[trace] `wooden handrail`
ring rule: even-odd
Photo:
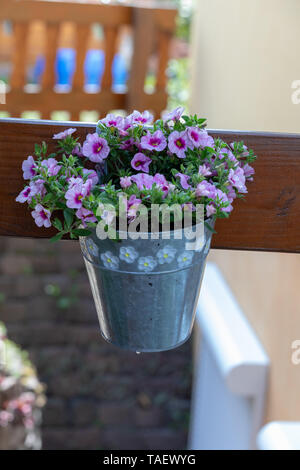
[[[253,148],[258,157],[255,163],[255,181],[249,185],[249,193],[246,201],[236,200],[229,220],[218,220],[216,227],[217,233],[213,238],[212,248],[288,252],[300,253],[300,152],[300,135],[213,130],[209,132],[214,136],[219,136],[229,143],[235,140],[243,140],[249,148]],[[29,211],[22,205],[14,201],[23,186],[21,166],[24,159],[33,152],[34,144],[44,140],[51,146],[53,134],[71,126],[77,128],[81,141],[88,132],[94,132],[95,126],[79,123],[56,123],[48,121],[32,121],[8,119],[0,121],[0,235],[26,237],[46,238],[53,235],[51,229],[41,229],[36,227]]]

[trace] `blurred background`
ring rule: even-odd
[[[292,360],[293,348],[300,335],[300,255],[220,251],[212,250],[209,259],[218,266],[227,292],[239,306],[238,315],[243,322],[227,340],[238,345],[240,327],[245,329],[261,352],[260,359],[249,351],[248,363],[258,364],[263,354],[265,374],[259,386],[250,373],[238,380],[249,385],[249,390],[229,391],[228,378],[221,367],[222,355],[216,352],[211,333],[198,327],[194,339],[177,350],[160,354],[138,355],[117,350],[101,340],[88,281],[76,242],[61,242],[55,247],[44,241],[1,238],[0,243],[0,320],[6,324],[8,337],[27,351],[29,376],[39,376],[34,384],[19,385],[23,375],[11,366],[0,371],[0,439],[0,445],[15,447],[39,447],[39,434],[44,449],[115,449],[254,448],[258,431],[265,423],[300,422],[299,392],[300,384],[299,364]],[[300,6],[298,0],[227,0],[201,0],[104,2],[113,8],[146,7],[147,15],[135,13],[131,25],[121,16],[117,34],[102,28],[100,19],[86,28],[76,29],[76,12],[72,0],[70,12],[62,23],[54,28],[34,18],[29,27],[13,26],[21,17],[3,19],[0,28],[0,77],[8,86],[12,97],[0,109],[0,117],[15,117],[94,121],[107,111],[150,107],[156,115],[181,104],[190,112],[208,118],[209,128],[288,132],[299,132],[300,108],[291,97],[300,74],[300,66],[296,53],[299,42]],[[226,322],[230,313],[224,306],[215,304],[215,309],[223,320],[222,339],[226,339]],[[35,395],[13,403],[9,409],[8,402],[29,392]],[[54,109],[58,99],[64,100],[70,108]],[[75,72],[76,59],[84,65],[84,73]],[[16,443],[16,427],[25,429]],[[105,67],[105,59],[111,62],[111,74]],[[14,377],[14,386],[8,384],[7,377]],[[26,413],[35,417],[26,422]],[[215,277],[210,277],[212,292]],[[43,98],[35,99],[41,89]]]

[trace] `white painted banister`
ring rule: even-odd
[[[242,311],[217,267],[213,264],[208,263],[203,282],[198,307],[195,327],[196,334],[194,380],[189,447],[193,449],[255,449],[256,436],[262,424],[269,360],[255,333],[246,319]]]
[[[261,429],[257,437],[257,448],[260,450],[300,450],[300,422],[270,422]]]

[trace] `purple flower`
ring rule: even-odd
[[[45,209],[41,204],[37,204],[31,214],[34,219],[37,226],[40,227],[45,226],[43,227],[49,228],[51,225],[50,218],[51,214],[49,210]]]
[[[25,187],[16,198],[16,201],[22,203],[26,202],[30,203],[32,199],[37,193],[37,188],[34,182],[30,182],[30,185]]]
[[[123,150],[128,150],[132,148],[134,144],[134,140],[135,139],[131,138],[129,139],[128,139],[124,141],[120,144],[120,148]]]
[[[178,107],[172,111],[171,112],[166,114],[163,119],[165,123],[166,122],[171,121],[171,120],[175,121],[180,119],[184,111],[184,108],[182,107]]]
[[[232,185],[232,186],[236,187],[239,192],[242,193],[247,193],[247,189],[245,185],[245,180],[246,180],[243,169],[239,166],[235,169],[230,169],[228,176],[228,180]]]
[[[130,221],[134,220],[136,218],[136,214],[140,205],[142,201],[134,195],[131,195],[128,201],[127,202],[127,216]]]
[[[131,161],[131,164],[132,168],[138,171],[140,170],[146,173],[149,173],[149,166],[152,161],[151,158],[148,157],[142,153],[137,153],[133,158]]]
[[[204,132],[197,127],[191,127],[187,129],[188,136],[191,143],[193,147],[198,148],[200,147],[202,139],[202,133]]]
[[[42,166],[47,168],[48,177],[49,176],[56,176],[58,173],[61,167],[55,158],[50,158],[42,161],[41,164]]]
[[[128,116],[133,124],[136,124],[143,125],[152,123],[153,119],[153,115],[148,111],[143,111],[145,112],[141,113],[136,110],[134,110],[134,112],[129,116]]]
[[[180,183],[183,189],[187,190],[188,189],[191,187],[188,183],[188,181],[190,177],[187,175],[180,173],[178,173],[174,176],[180,178]]]
[[[77,143],[72,152],[72,156],[73,155],[80,157],[83,157],[82,149],[81,144]]]
[[[178,158],[184,158],[186,157],[185,153],[189,146],[188,145],[188,139],[186,131],[178,132],[179,131],[175,131],[170,134],[169,139],[168,147],[170,151],[171,152],[177,155]]]
[[[83,176],[87,176],[87,179],[92,181],[92,186],[93,187],[98,183],[99,179],[96,171],[94,170],[84,168],[82,169],[83,175]]]
[[[200,183],[197,186],[195,193],[197,197],[207,197],[213,199],[215,199],[217,192],[216,187],[212,184],[205,180]]]
[[[222,148],[220,151],[219,158],[222,159],[224,158],[224,155],[226,155],[228,159],[237,165],[238,165],[238,161],[237,159],[231,151],[230,149],[226,148]]]
[[[36,172],[36,164],[32,156],[30,156],[25,160],[24,160],[22,164],[23,176],[24,179],[31,179],[35,176]]]
[[[198,143],[197,142],[198,147],[202,148],[209,147],[214,147],[214,139],[210,136],[208,135],[207,131],[201,130],[199,134]]]
[[[125,176],[126,177],[121,177],[120,180],[120,186],[124,189],[130,187],[132,184],[131,177]]]
[[[139,190],[147,189],[151,189],[154,182],[153,176],[143,173],[138,173],[138,174],[131,176],[131,181],[133,181],[137,186]]]
[[[82,206],[83,199],[90,194],[92,184],[91,180],[87,180],[85,184],[81,178],[71,178],[70,185],[68,190],[65,195],[67,202],[66,204],[68,208],[80,209]]]
[[[158,173],[156,174],[155,174],[153,178],[153,182],[163,191],[164,195],[165,198],[171,189],[175,189],[172,187],[174,186],[169,184],[164,176]]]
[[[110,149],[106,140],[98,135],[97,132],[93,134],[88,134],[86,140],[83,145],[83,155],[88,158],[93,162],[101,162],[109,156]]]
[[[117,116],[113,114],[109,114],[103,119],[99,121],[109,127],[119,128],[121,125],[122,127],[123,119],[121,116]]]
[[[206,213],[207,217],[209,217],[214,214],[215,214],[216,210],[214,206],[212,204],[208,204],[206,207]]]
[[[188,212],[192,212],[196,211],[196,208],[193,203],[190,202],[182,204],[182,206],[181,206],[183,210]]]
[[[255,172],[254,168],[250,166],[250,165],[246,163],[242,168],[244,172],[245,177],[250,181],[254,181],[253,180],[252,176]]]
[[[66,139],[66,138],[74,133],[78,129],[72,128],[70,128],[64,131],[54,135],[53,138],[55,140],[62,140]]]
[[[76,217],[82,221],[82,225],[85,227],[88,222],[95,223],[93,222],[97,222],[97,219],[91,211],[83,207],[80,207],[76,212]]]
[[[198,174],[204,176],[211,176],[212,174],[211,170],[209,165],[203,164],[204,165],[200,165],[198,170]]]
[[[141,148],[144,149],[152,151],[155,150],[159,152],[163,151],[166,148],[167,144],[166,138],[161,130],[157,130],[152,135],[148,130],[147,135],[146,135],[142,137],[141,142]]]
[[[229,213],[233,210],[233,206],[230,203],[230,201],[228,197],[224,192],[219,189],[217,189],[216,192],[216,199],[215,203],[219,205],[220,206],[225,203],[229,203],[228,204],[226,207],[222,207],[221,210],[223,212]]]

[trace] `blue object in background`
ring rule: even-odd
[[[75,70],[76,58],[76,53],[74,49],[68,48],[58,48],[55,66],[56,70],[56,84],[59,85],[71,86]],[[85,85],[90,85],[99,86],[103,75],[105,64],[105,56],[102,50],[92,49],[87,52],[84,65],[85,79]],[[128,78],[128,72],[124,58],[118,53],[117,53],[114,58],[112,66],[113,86],[125,86]],[[45,69],[45,56],[39,56],[36,61],[33,72],[33,79],[34,83],[40,83],[42,75]]]

